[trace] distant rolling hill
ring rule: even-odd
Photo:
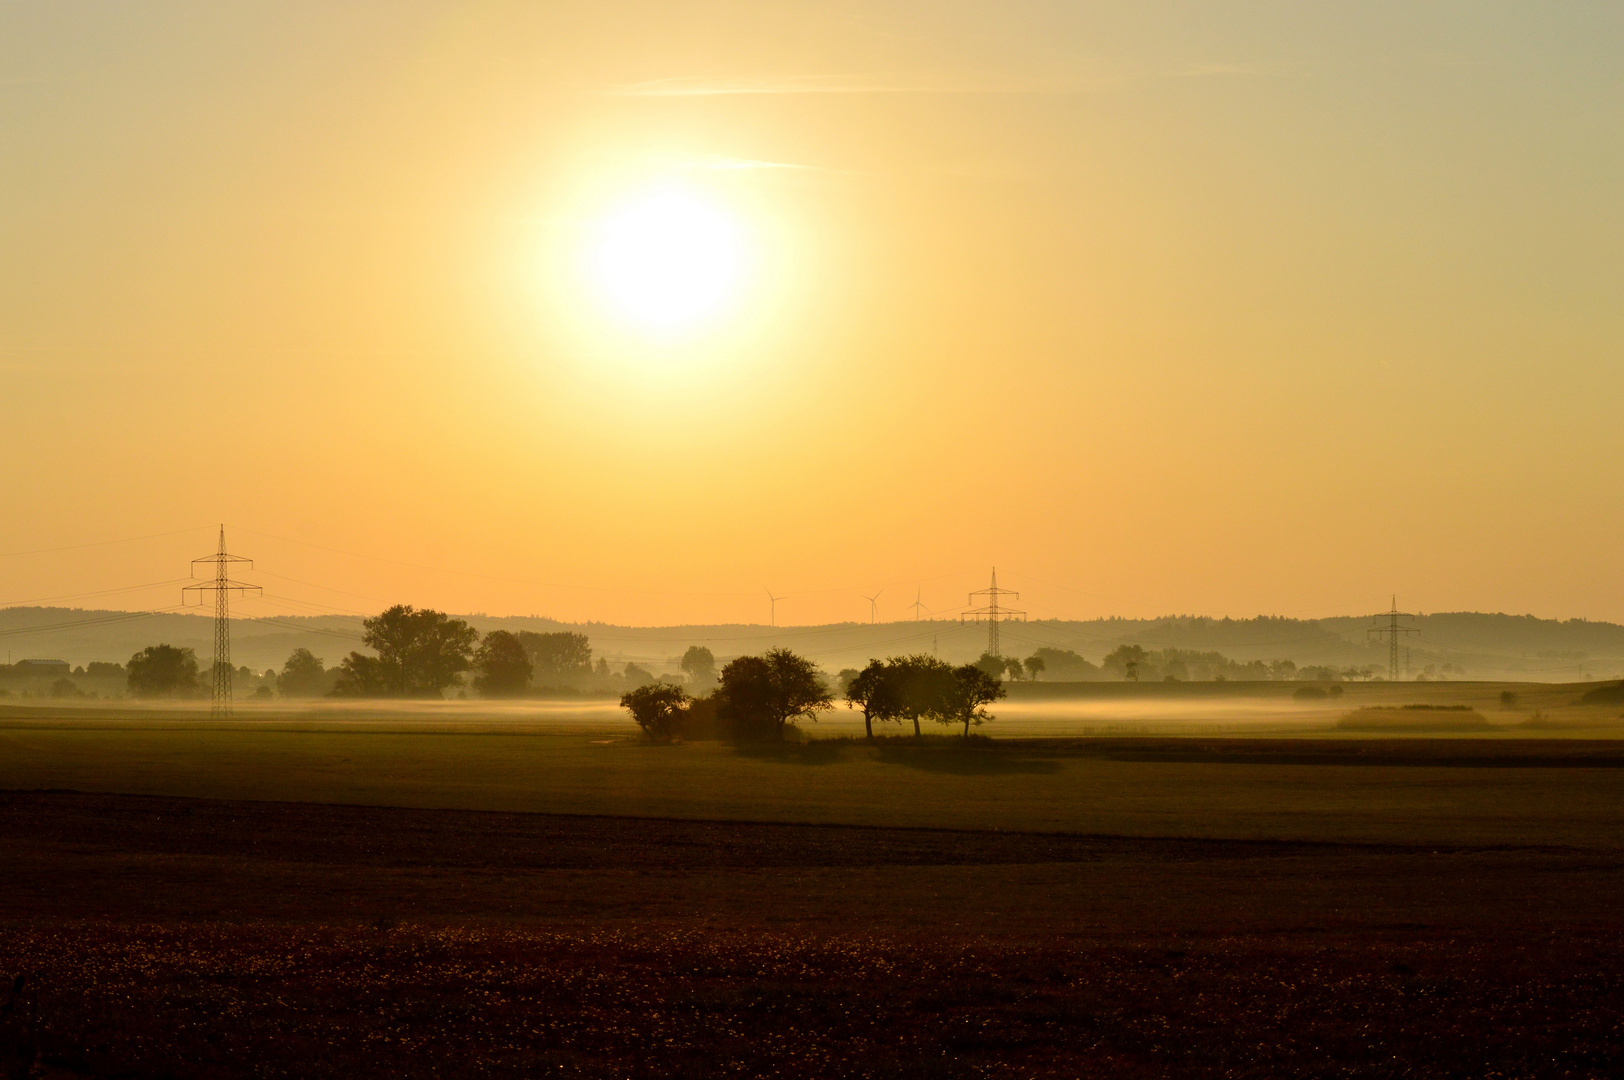
[[[972,659],[986,647],[986,627],[949,621],[858,623],[781,627],[741,624],[647,627],[562,623],[542,618],[465,616],[479,630],[575,631],[589,635],[596,654],[616,664],[636,662],[657,672],[672,667],[688,645],[706,645],[720,659],[782,645],[810,656],[831,670],[860,665],[870,658],[910,652],[934,652],[956,663]],[[1219,653],[1240,663],[1288,659],[1300,666],[1387,668],[1387,645],[1366,636],[1372,617],[1311,620],[1264,617],[1243,620],[1179,617],[1148,620],[1038,621],[1002,625],[1003,653],[1023,657],[1040,648],[1069,649],[1095,663],[1120,644]],[[1421,673],[1429,666],[1450,678],[1574,681],[1620,677],[1624,670],[1624,626],[1610,623],[1477,613],[1441,613],[1418,617],[1406,643],[1410,672]],[[212,651],[212,621],[207,615],[18,607],[0,609],[0,648],[12,659],[60,659],[78,665],[97,660],[123,662],[142,647],[159,642],[194,648],[206,662]],[[259,670],[279,667],[294,648],[308,648],[332,666],[351,650],[362,648],[360,617],[325,615],[233,620],[233,662]]]

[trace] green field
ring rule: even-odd
[[[1523,714],[1484,709],[1501,726],[1485,738],[1363,738],[1333,729],[1337,718],[1374,697],[1357,691],[1334,708],[1246,698],[1205,699],[1184,706],[1164,695],[1082,702],[1018,702],[986,731],[1029,733],[965,749],[950,737],[867,746],[846,739],[857,725],[843,709],[807,728],[822,739],[784,748],[738,749],[721,743],[645,746],[612,703],[518,705],[499,710],[464,705],[242,710],[230,722],[212,721],[195,709],[0,709],[0,787],[510,811],[1072,832],[1142,836],[1583,844],[1611,834],[1624,801],[1623,742],[1598,737],[1619,732],[1610,710],[1572,708],[1564,729],[1528,728]],[[1092,726],[1104,731],[1177,730],[1178,737],[1122,735],[1067,737]],[[1543,690],[1554,702],[1574,700],[1573,691]],[[1471,691],[1472,697],[1499,699],[1492,688]],[[1218,711],[1225,721],[1190,719]],[[1079,722],[1077,709],[1102,709]]]

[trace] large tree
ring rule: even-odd
[[[199,668],[194,649],[159,644],[145,648],[132,656],[127,666],[127,688],[132,695],[145,698],[158,697],[189,696],[199,689]]]
[[[815,719],[816,711],[831,707],[834,702],[814,663],[787,649],[775,648],[763,655],[736,658],[723,668],[717,693],[719,713],[731,723],[736,739],[771,738],[782,740],[786,724],[797,718]]]
[[[923,718],[936,718],[949,707],[953,686],[953,667],[938,657],[927,654],[916,654],[892,659],[888,663],[894,670],[893,677],[897,682],[900,705],[900,717],[913,723],[915,737],[922,735],[920,723]]]
[[[1133,681],[1138,681],[1141,674],[1152,657],[1139,645],[1122,644],[1102,659],[1102,666],[1105,670],[1119,672],[1122,679]]]
[[[964,665],[953,670],[950,694],[936,718],[943,723],[962,723],[966,739],[971,725],[979,725],[993,718],[984,706],[1006,695],[1000,680],[975,665]]]
[[[1049,647],[1041,647],[1036,649],[1029,660],[1036,659],[1044,665],[1039,671],[1048,674],[1052,678],[1062,681],[1080,681],[1094,678],[1099,673],[1099,668],[1072,650]]]
[[[668,743],[678,732],[691,700],[683,689],[672,684],[654,683],[637,687],[623,694],[619,703],[630,712],[634,720],[649,738]]]
[[[894,664],[872,659],[864,669],[852,672],[852,676],[846,683],[845,696],[850,705],[861,709],[864,716],[866,739],[873,740],[873,721],[898,720],[902,718],[902,698]]]
[[[348,696],[440,697],[446,688],[459,682],[460,674],[470,668],[478,633],[465,622],[431,609],[416,610],[408,605],[397,605],[377,616],[365,620],[363,642],[378,653],[375,659],[353,652],[345,659],[334,694]]]
[[[485,636],[473,660],[476,671],[474,685],[481,695],[487,697],[511,697],[521,695],[529,684],[534,667],[516,634],[496,629]]]
[[[708,691],[716,682],[715,656],[706,646],[692,645],[685,651],[680,664],[681,668],[688,677],[692,686],[700,692]]]
[[[985,651],[975,662],[975,666],[979,668],[992,677],[1001,678],[1007,669],[1006,659],[1001,656]]]
[[[399,681],[396,672],[378,658],[352,651],[341,663],[334,685],[329,694],[336,697],[386,697],[397,696],[399,692]]]
[[[570,632],[539,633],[531,631],[520,631],[516,636],[523,646],[533,665],[533,677],[538,686],[559,687],[573,684],[590,676],[592,669],[592,649],[587,635]]]
[[[328,678],[322,660],[306,648],[298,648],[292,652],[283,666],[282,672],[275,677],[278,692],[285,697],[319,697],[328,686]]]

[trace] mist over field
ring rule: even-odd
[[[0,1080],[1618,1080],[1624,1060],[1624,362],[1624,4],[1616,0],[158,0],[0,0]]]

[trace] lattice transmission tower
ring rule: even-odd
[[[194,596],[198,605],[203,604],[205,594],[213,592],[215,604],[214,653],[212,676],[211,718],[229,718],[232,714],[232,692],[233,670],[231,656],[229,626],[229,595],[234,592],[243,595],[262,592],[261,587],[232,580],[227,572],[230,564],[245,564],[252,570],[252,560],[229,554],[226,549],[223,524],[221,525],[217,553],[192,560],[193,577],[197,575],[198,564],[215,564],[212,579],[183,588],[183,603],[191,603]]]
[[[1389,681],[1398,681],[1400,676],[1399,655],[1401,634],[1418,633],[1419,629],[1400,624],[1400,619],[1413,619],[1414,615],[1401,612],[1396,608],[1396,594],[1392,601],[1391,611],[1376,616],[1376,624],[1367,630],[1367,637],[1380,637],[1386,635],[1389,639]]]
[[[991,588],[970,593],[968,603],[973,606],[961,614],[961,621],[966,618],[976,621],[985,618],[988,624],[988,654],[995,656],[1001,656],[999,622],[1014,619],[1024,620],[1026,612],[1002,606],[1000,602],[1003,598],[1019,599],[1019,592],[999,589],[997,583],[995,566],[992,571]],[[986,604],[976,607],[978,597],[986,599]]]

